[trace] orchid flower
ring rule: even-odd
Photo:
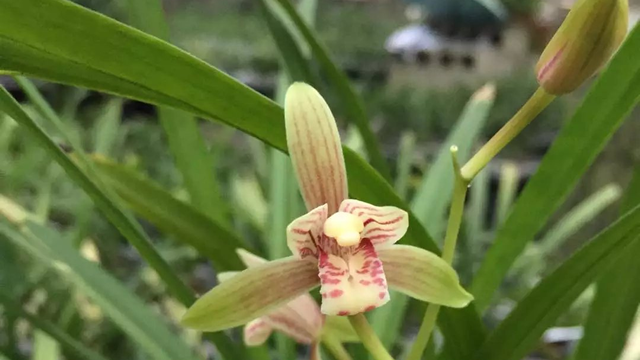
[[[289,88],[285,100],[285,125],[289,151],[308,213],[294,220],[287,228],[287,243],[294,256],[265,263],[245,270],[214,288],[195,302],[182,319],[182,325],[204,331],[217,331],[244,324],[270,313],[282,305],[320,285],[322,314],[342,316],[357,314],[377,308],[390,300],[388,286],[420,300],[451,307],[464,307],[474,298],[460,286],[458,276],[451,266],[435,254],[416,247],[395,244],[406,233],[408,226],[408,214],[399,208],[388,206],[381,207],[348,198],[347,177],[338,129],[328,105],[315,89],[305,83],[295,83]]]

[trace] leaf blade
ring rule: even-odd
[[[629,250],[629,254],[624,254],[597,282],[595,296],[590,306],[587,318],[584,324],[584,332],[575,352],[575,359],[593,360],[604,359],[617,359],[622,352],[625,345],[627,336],[634,321],[640,299],[640,285],[636,279],[640,274],[640,264],[637,260],[637,255],[640,251],[640,242],[636,242]],[[640,204],[640,165],[636,165],[633,178],[627,189],[623,206],[623,212]]]
[[[628,251],[636,246],[640,237],[640,206],[638,206],[593,239],[551,274],[543,280],[527,295],[501,324],[492,332],[483,346],[476,355],[474,359],[511,360],[520,359],[537,344],[540,337],[547,328],[553,325],[554,321],[562,314],[585,289],[615,261]]]

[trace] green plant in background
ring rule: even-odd
[[[553,84],[577,86],[602,66],[621,39],[619,29],[626,15],[625,10],[593,22],[583,11],[590,4],[626,10],[618,0],[582,0],[556,37],[567,42],[558,49],[553,41],[549,48],[556,56],[542,58],[541,87],[506,125],[461,167],[457,160],[467,158],[493,102],[494,91],[488,86],[474,95],[409,208],[403,198],[407,198],[407,159],[399,162],[398,196],[388,182],[390,175],[356,94],[296,9],[286,0],[263,1],[263,13],[277,44],[288,79],[316,83],[312,57],[328,77],[329,89],[339,96],[363,140],[373,167],[352,151],[340,146],[332,116],[322,98],[306,85],[295,85],[291,94],[305,97],[287,101],[286,110],[204,63],[167,43],[63,0],[0,0],[0,72],[22,74],[107,92],[160,105],[160,117],[190,200],[185,203],[145,177],[102,156],[87,157],[75,127],[63,122],[26,79],[18,77],[36,112],[21,106],[6,91],[0,92],[0,110],[18,123],[4,118],[1,125],[6,132],[24,131],[41,150],[24,162],[23,177],[43,167],[37,160],[49,155],[79,185],[158,276],[146,281],[164,300],[180,302],[162,311],[168,322],[176,322],[195,297],[178,272],[182,264],[167,261],[169,257],[129,212],[129,208],[171,237],[172,243],[192,250],[190,257],[207,257],[216,270],[242,270],[235,248],[282,255],[268,244],[285,241],[286,233],[265,235],[264,221],[250,221],[234,211],[238,204],[223,205],[225,183],[211,176],[212,159],[194,117],[175,112],[168,107],[233,126],[282,151],[290,151],[309,214],[295,220],[289,231],[289,247],[300,257],[271,261],[230,276],[219,274],[224,281],[195,303],[183,321],[202,329],[217,330],[253,321],[259,330],[277,329],[300,340],[300,332],[285,324],[315,323],[301,343],[323,343],[337,360],[351,358],[341,343],[354,341],[354,331],[375,359],[393,358],[386,348],[395,345],[409,301],[393,294],[391,302],[372,312],[373,328],[361,312],[388,302],[387,282],[430,304],[415,341],[401,349],[409,359],[421,359],[437,321],[444,342],[428,348],[430,354],[449,359],[520,359],[537,346],[542,332],[553,324],[588,286],[605,275],[598,283],[599,291],[636,291],[636,283],[607,281],[609,271],[624,273],[625,269],[609,266],[637,244],[640,227],[636,180],[629,187],[624,215],[531,288],[514,309],[495,329],[487,328],[479,318],[513,264],[569,192],[640,97],[640,66],[636,61],[640,47],[640,29],[634,29],[554,143],[521,195],[515,199],[517,174],[506,166],[499,196],[497,234],[478,270],[469,271],[475,302],[461,309],[440,308],[439,304],[464,307],[470,299],[452,268],[459,232],[466,243],[462,250],[476,248],[482,225],[484,167],[553,100]],[[50,285],[40,280],[43,269],[55,270],[56,278],[65,279],[62,292],[79,291],[91,298],[136,348],[153,358],[197,358],[209,351],[195,335],[169,328],[148,306],[154,301],[140,298],[96,264],[85,261],[49,215],[52,183],[38,183],[35,216],[5,196],[0,204],[2,242],[29,259],[27,284],[13,284],[0,294],[5,326],[22,317],[58,343],[62,352],[100,360],[101,356],[50,307],[59,301]],[[540,244],[550,249],[620,194],[604,191],[561,221]],[[216,345],[216,357],[269,359],[269,345],[247,350],[230,332],[207,333],[206,338]],[[132,23],[146,31],[167,38],[158,1],[131,1]],[[120,102],[113,102],[97,124],[98,136],[92,151],[108,153],[117,139]],[[352,328],[330,316],[319,331],[317,307],[304,292],[322,282],[322,314],[350,315]],[[15,339],[23,336],[15,325],[9,325],[8,339],[0,338],[0,353],[9,358],[21,358]],[[33,288],[45,288],[52,304],[37,313],[20,305],[19,298],[34,299]],[[590,314],[585,334],[598,338],[599,316],[611,305],[600,296]],[[627,331],[610,332],[598,351],[615,357],[620,351]],[[620,305],[614,322],[626,329],[638,303],[631,300]],[[369,292],[364,284],[348,285],[375,272],[385,291]],[[50,339],[37,335],[38,357],[57,352]],[[11,137],[1,136],[2,162],[12,162]],[[262,201],[264,170],[253,180],[252,198]],[[405,243],[384,249],[375,246],[374,238],[399,240]],[[584,60],[581,54],[589,53],[588,71],[563,65]],[[261,343],[269,332],[249,332],[249,344]],[[442,253],[426,230],[438,235],[445,230]],[[469,215],[463,219],[467,189],[473,184]],[[307,311],[288,310],[303,295]],[[446,230],[441,219],[451,195],[451,204]],[[387,210],[395,214],[401,220],[388,221],[378,215]],[[296,126],[310,129],[303,141],[295,134]],[[283,192],[273,191],[269,199],[278,211],[278,198]],[[403,146],[402,158],[410,157],[411,137]],[[260,150],[252,152],[255,166],[263,166]],[[53,137],[72,147],[69,154],[62,150]],[[338,206],[346,197],[349,188],[349,209]],[[287,356],[285,341],[276,355]],[[323,356],[315,345],[310,358]],[[362,213],[352,214],[353,206],[364,206]],[[385,319],[395,319],[385,332]],[[292,205],[299,199],[289,193]],[[320,121],[309,126],[308,118]]]

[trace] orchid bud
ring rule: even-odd
[[[624,39],[628,29],[628,0],[577,0],[566,18],[543,52],[536,67],[538,81],[540,85],[546,92],[556,95],[568,93],[574,90],[588,79],[605,64]]]

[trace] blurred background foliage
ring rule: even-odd
[[[443,1],[350,1],[328,0],[318,2],[315,26],[322,41],[362,95],[375,134],[397,182],[396,186],[408,201],[421,184],[472,94],[486,82],[496,83],[495,99],[472,148],[483,142],[505,123],[537,87],[532,68],[542,46],[567,12],[568,2],[505,0],[499,3],[500,11],[477,4],[464,11]],[[176,321],[183,307],[168,297],[161,283],[114,227],[96,211],[92,202],[50,159],[44,150],[8,117],[0,114],[0,203],[10,198],[50,225],[91,260],[96,261],[154,309]],[[58,359],[60,350],[66,359],[83,359],[40,336],[28,336],[32,330],[10,306],[11,301],[41,315],[108,358],[145,359],[145,355],[92,303],[8,242],[0,241],[0,296],[4,297],[0,329],[0,349],[7,359]],[[516,264],[487,315],[487,323],[496,324],[525,293],[583,243],[618,216],[619,199],[640,156],[640,112],[636,109],[591,167],[566,202]],[[291,173],[261,142],[221,124],[198,122],[219,193],[229,211],[228,224],[245,246],[272,257],[286,256],[286,249],[269,247],[272,241],[284,242],[284,234],[277,239],[278,228],[301,213],[301,201],[294,189],[285,194],[277,187]],[[61,118],[64,128],[86,152],[107,156],[143,173],[180,200],[190,201],[181,172],[177,169],[155,107],[90,91],[36,81],[36,85]],[[164,6],[173,43],[268,96],[277,98],[281,59],[255,0],[164,0]],[[472,188],[469,204],[471,209],[456,266],[467,286],[494,234],[556,134],[583,97],[585,87],[555,102],[484,171]],[[173,241],[174,236],[143,216],[139,219],[161,254],[198,293],[215,285],[215,270],[193,250]],[[129,24],[126,0],[77,0],[80,4]],[[33,117],[55,134],[20,86],[7,76],[0,79]],[[584,320],[591,294],[586,292],[557,325],[574,327]],[[336,105],[334,109],[345,143],[361,151],[361,139],[346,123],[344,109]],[[564,349],[548,349],[554,343],[573,343],[571,331],[540,346],[538,357],[559,360]],[[396,46],[391,38],[414,26],[429,31]],[[411,339],[418,324],[417,308],[410,308],[403,339]],[[64,150],[73,151],[63,136],[54,137]],[[292,354],[292,345],[278,339],[278,346]],[[632,24],[638,13],[632,0]],[[195,344],[195,335],[187,333],[187,342]],[[330,105],[340,100],[327,94]]]

